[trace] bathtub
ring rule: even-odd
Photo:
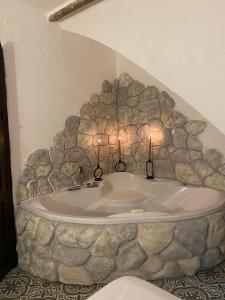
[[[99,187],[68,191],[64,190],[24,201],[22,202],[21,207],[40,216],[56,221],[87,224],[108,224],[131,223],[148,222],[165,222],[196,218],[209,215],[225,208],[225,193],[218,191],[202,187],[196,187],[184,186],[175,181],[159,180],[149,181],[142,176],[129,173],[114,173],[105,177],[104,181],[100,183]]]
[[[225,247],[225,193],[201,187],[184,186],[176,182],[165,180],[159,180],[149,181],[142,176],[126,173],[116,173],[107,175],[97,188],[83,188],[79,190],[71,191],[65,190],[23,201],[17,210],[16,217],[16,225],[18,242],[17,247],[20,268],[33,274],[52,281],[58,280],[64,283],[89,285],[99,282],[107,283],[121,276],[135,276],[149,280],[195,274],[199,270],[209,268],[219,263],[224,259]]]

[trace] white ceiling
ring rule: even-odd
[[[58,7],[64,4],[64,3],[68,3],[72,1],[66,0],[18,0],[21,2],[33,8],[38,10],[43,13],[48,13],[54,10]]]

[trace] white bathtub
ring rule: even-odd
[[[196,218],[209,215],[224,209],[225,205],[225,193],[207,188],[184,186],[174,181],[162,180],[158,180],[150,181],[141,176],[128,173],[115,173],[106,176],[97,188],[83,188],[80,190],[70,191],[64,190],[24,201],[21,203],[21,207],[35,214],[46,218],[52,220],[71,223],[90,224],[109,224],[159,222],[166,222],[183,220]]]

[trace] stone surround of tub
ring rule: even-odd
[[[116,278],[126,275],[131,275],[150,280],[184,275],[193,275],[198,271],[214,266],[224,260],[225,248],[225,211],[208,216],[189,220],[163,223],[122,224],[112,225],[89,225],[54,222],[38,216],[23,209],[19,208],[16,215],[16,226],[18,239],[17,248],[19,260],[19,266],[22,270],[27,271],[36,276],[52,281],[58,280],[64,283],[88,285],[98,282],[109,282]]]
[[[96,166],[97,140],[101,138],[100,151],[100,165],[106,173],[113,172],[115,164],[118,160],[118,134],[120,135],[122,150],[122,158],[127,165],[127,171],[132,173],[145,174],[145,163],[148,157],[149,132],[156,136],[160,134],[161,138],[157,143],[153,152],[156,177],[172,179],[177,180],[185,184],[204,186],[221,190],[225,190],[225,167],[223,155],[215,149],[207,149],[203,150],[203,146],[198,137],[206,128],[206,122],[199,120],[188,120],[186,116],[175,109],[175,100],[165,91],[161,91],[155,86],[145,86],[132,78],[128,74],[124,73],[112,83],[106,80],[102,83],[102,92],[91,96],[90,101],[81,107],[80,116],[70,116],[66,119],[64,129],[55,135],[50,149],[39,149],[29,155],[24,168],[18,181],[17,196],[18,202],[26,199],[45,194],[71,186],[78,181],[76,174],[78,166],[83,166],[85,180],[93,178],[93,171]]]

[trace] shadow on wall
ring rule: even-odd
[[[5,65],[6,79],[7,90],[7,94],[8,104],[7,102],[8,110],[9,131],[10,139],[10,146],[13,140],[13,147],[11,147],[11,168],[12,174],[14,174],[18,177],[19,174],[16,174],[20,168],[22,162],[21,161],[20,133],[19,114],[18,110],[17,89],[16,71],[15,56],[14,47],[12,42],[8,42],[3,45],[3,49]]]
[[[41,149],[35,151],[28,158],[19,180],[17,191],[17,202],[30,198],[74,185],[77,181],[76,172],[79,166],[83,166],[85,180],[93,178],[93,172],[97,163],[97,148],[100,147],[100,165],[106,173],[113,172],[115,164],[118,160],[118,137],[120,137],[123,160],[127,166],[127,171],[132,173],[145,174],[145,163],[148,158],[149,139],[151,135],[154,144],[153,153],[156,177],[172,179],[177,180],[185,184],[204,186],[221,190],[225,190],[225,167],[223,155],[215,149],[208,149],[203,152],[203,146],[197,136],[205,130],[207,123],[199,120],[189,120],[180,112],[175,109],[175,101],[167,92],[161,91],[154,85],[145,87],[141,82],[134,80],[129,74],[124,73],[112,83],[106,80],[102,83],[102,91],[99,95],[95,94],[91,96],[90,101],[82,106],[80,110],[80,116],[71,116],[66,119],[64,130],[56,134],[53,139],[53,143],[49,150]]]

